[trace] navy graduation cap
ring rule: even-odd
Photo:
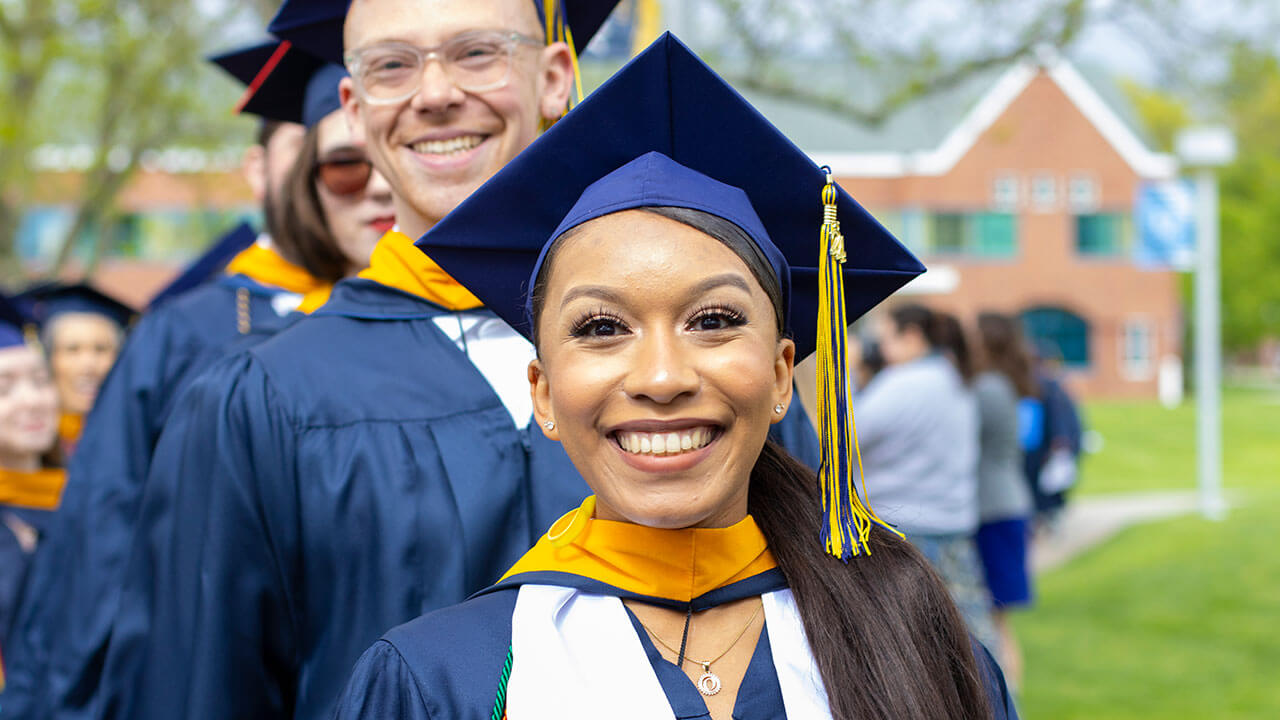
[[[348,74],[342,66],[329,63],[286,42],[271,40],[212,56],[210,60],[245,85],[247,89],[237,108],[238,112],[256,115],[265,119],[302,124],[309,128],[341,107],[338,90],[339,81]]]
[[[148,304],[148,309],[153,309],[176,297],[209,281],[222,271],[235,256],[252,245],[257,237],[257,233],[246,221],[241,223],[217,240],[201,255],[188,265],[179,276],[155,295]]]
[[[67,284],[56,282],[46,282],[31,287],[17,297],[17,302],[41,328],[60,315],[68,313],[84,313],[100,315],[113,321],[123,329],[129,325],[135,313],[133,309],[121,302],[84,283]]]
[[[0,293],[0,350],[23,345],[26,343],[25,327],[30,322],[30,318],[24,313],[17,303],[7,295]]]
[[[752,238],[773,267],[788,298],[786,326],[796,342],[798,358],[818,351],[819,433],[822,449],[823,542],[828,552],[843,561],[867,551],[872,523],[885,525],[860,499],[852,478],[857,450],[846,384],[845,350],[846,326],[925,270],[924,266],[829,176],[676,38],[668,32],[563,118],[418,241],[418,246],[513,327],[531,338],[527,295],[549,244],[567,230],[595,217],[635,207],[673,205],[703,210],[735,223]]]
[[[333,63],[342,63],[344,51],[343,26],[351,0],[286,0],[268,26],[268,32]],[[620,0],[532,0],[545,24],[550,7],[553,21],[548,24],[548,42],[555,40],[570,41],[576,52],[581,53]]]

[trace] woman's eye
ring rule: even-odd
[[[717,331],[739,326],[743,324],[743,319],[739,315],[726,311],[708,311],[698,315],[691,323],[692,329],[700,331]]]
[[[622,334],[622,330],[618,322],[614,320],[606,318],[597,318],[587,321],[581,325],[575,330],[574,335],[580,337],[611,337]]]

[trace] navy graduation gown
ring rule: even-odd
[[[89,717],[86,703],[97,686],[137,510],[155,444],[182,388],[204,368],[239,344],[255,342],[282,327],[286,321],[271,304],[283,292],[239,275],[224,277],[183,294],[144,316],[132,331],[118,359],[101,388],[69,470],[62,503],[35,558],[24,601],[18,611],[13,641],[3,647],[10,669],[3,705],[7,714],[30,719]],[[240,335],[237,293],[248,291],[250,334]]]
[[[46,530],[52,511],[27,508],[0,503],[0,649],[3,649],[7,672],[12,665],[9,652],[10,642],[10,629],[13,625],[15,611],[27,578],[31,562],[33,549],[27,545],[30,539],[19,536],[28,532],[35,533],[35,539],[39,540]]]
[[[512,581],[494,586],[464,603],[426,616],[390,631],[362,655],[339,702],[335,720],[372,720],[382,718],[405,720],[491,720],[502,671],[512,640],[512,619],[520,584]],[[762,629],[735,703],[734,720],[773,720],[786,717],[781,688],[773,662],[767,629]],[[696,687],[675,664],[663,658],[633,613],[627,612],[677,720],[709,720],[710,714]],[[693,601],[695,611],[786,587],[782,574],[774,570],[717,590]],[[1001,673],[991,657],[975,640],[973,645],[996,720],[1018,718]],[[669,601],[643,598],[579,577],[555,573],[559,583],[588,592],[603,592],[621,597],[672,605]],[[530,581],[551,582],[551,573]]]
[[[545,439],[536,427],[519,430],[485,378],[431,320],[445,311],[430,302],[363,278],[340,282],[326,306],[250,350],[213,366],[183,394],[155,451],[104,674],[104,718],[317,718],[327,716],[357,657],[385,631],[424,612],[456,603],[498,578],[558,516],[579,504],[589,492],[558,444]]]

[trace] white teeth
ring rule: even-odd
[[[447,140],[433,141],[425,141],[414,143],[412,147],[413,151],[420,154],[449,155],[467,151],[476,147],[484,141],[484,136],[478,135],[466,135]]]
[[[661,434],[652,435],[651,445],[653,454],[658,455],[666,454],[666,436]]]
[[[673,455],[700,449],[709,444],[713,436],[713,430],[708,427],[698,427],[678,432],[656,433],[622,432],[617,433],[618,443],[623,450],[633,454],[656,455]]]

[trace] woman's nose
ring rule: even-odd
[[[625,389],[630,396],[638,398],[643,397],[659,404],[669,404],[682,396],[696,393],[700,384],[699,376],[686,347],[673,334],[665,333],[658,335],[650,334],[639,339],[639,351],[635,357],[635,364],[629,371]]]

